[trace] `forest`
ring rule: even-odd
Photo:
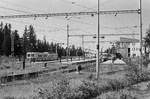
[[[28,52],[43,52],[56,53],[56,48],[57,46],[57,50],[58,56],[66,56],[66,50],[68,49],[61,46],[55,42],[50,42],[46,40],[45,36],[44,35],[42,40],[37,38],[37,33],[36,35],[35,29],[32,25],[26,26],[25,26],[23,35],[21,36],[19,35],[18,30],[12,30],[12,28],[11,24],[6,23],[5,25],[2,21],[0,24],[0,55],[3,56],[8,56],[12,55],[16,57],[21,57],[27,53]],[[77,56],[77,52],[78,54],[78,56],[82,56],[84,52],[83,52],[81,47],[76,48],[75,45],[71,45],[71,47],[69,47],[69,52],[70,56]]]

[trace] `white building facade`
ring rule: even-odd
[[[131,57],[136,57],[140,56],[140,43],[138,42],[134,42],[136,43],[130,43],[130,49],[131,49],[130,53]],[[144,49],[145,50],[143,46],[142,51],[142,53],[144,53]]]
[[[117,52],[121,54],[122,56],[126,58],[129,57],[136,57],[140,56],[140,43],[138,39],[130,38],[126,38],[120,37],[120,39],[116,42],[117,48]],[[144,53],[144,46],[142,49],[142,53]]]

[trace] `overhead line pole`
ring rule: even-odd
[[[67,64],[69,60],[69,25],[67,23],[67,54],[66,52],[67,56]]]
[[[98,1],[98,12],[97,10],[98,14],[98,27],[97,40],[97,55],[96,59],[97,57],[96,62],[96,79],[100,78],[99,77],[99,70],[100,60],[98,59],[100,59],[99,55],[99,51],[100,45],[99,46],[100,36],[100,15],[99,8],[100,10],[99,4],[100,6],[99,1],[99,0]]]
[[[140,0],[140,67],[142,71],[142,68],[143,58],[142,51],[143,42],[142,39],[142,0]]]
[[[82,48],[83,52],[82,50],[84,59],[85,61],[85,57],[84,44],[84,35],[80,36],[82,37]]]

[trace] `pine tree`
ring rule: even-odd
[[[32,25],[30,25],[28,30],[29,42],[29,47],[31,52],[37,51],[36,50],[36,35],[34,29]]]
[[[146,36],[144,38],[144,44],[145,50],[144,48],[146,58],[150,57],[149,56],[150,51],[149,53],[150,49],[150,25],[146,32]],[[147,50],[148,48],[148,52]]]
[[[28,31],[26,26],[25,25],[25,30],[24,31],[22,45],[23,43],[23,51],[24,49],[23,53],[25,54],[27,50],[28,51],[29,50],[29,46],[28,35],[27,31]]]
[[[4,28],[4,38],[2,46],[3,54],[7,56],[9,56],[11,53],[11,25],[10,24],[8,25],[6,24]]]
[[[0,28],[0,55],[2,55],[3,54],[2,47],[3,42],[4,38],[3,25],[3,23],[1,21]]]
[[[19,58],[22,53],[22,49],[20,37],[17,30],[16,30],[11,34],[14,35],[14,54],[15,56],[19,56]]]
[[[146,47],[149,48],[150,48],[150,27],[149,27],[146,32],[146,35],[144,39],[145,43],[144,41]]]

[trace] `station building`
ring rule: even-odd
[[[140,43],[138,39],[132,38],[128,38],[120,37],[119,40],[118,39],[115,43],[117,48],[117,52],[121,54],[122,56],[126,58],[129,57],[136,57],[140,56]],[[142,50],[144,54],[144,46],[142,49]]]

